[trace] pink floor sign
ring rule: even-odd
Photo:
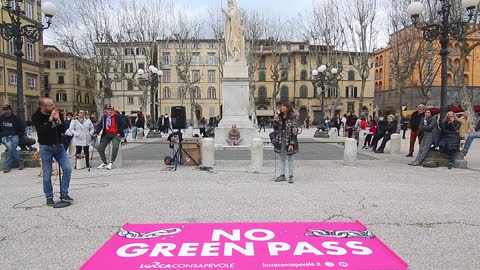
[[[83,270],[128,269],[239,269],[244,270],[269,269],[407,269],[408,265],[359,222],[345,223],[328,222],[330,223],[227,223],[181,224],[126,224],[95,254],[80,268]]]

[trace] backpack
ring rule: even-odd
[[[364,118],[362,121],[361,119],[361,124],[360,125],[361,129],[366,129],[367,125],[367,122]]]

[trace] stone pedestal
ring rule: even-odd
[[[448,167],[448,162],[449,158],[447,153],[443,151],[434,151],[430,150],[428,153],[424,163],[430,162],[434,162],[438,163],[438,166],[443,167]],[[467,161],[461,151],[458,151],[456,155],[455,168],[467,169]]]
[[[214,140],[210,138],[203,138],[201,142],[201,155],[202,165],[205,167],[214,167]]]
[[[328,133],[330,139],[336,140],[338,137],[338,132],[337,128],[331,128]]]
[[[390,154],[395,155],[400,155],[401,153],[401,135],[396,133],[391,135],[390,146]]]
[[[357,142],[355,139],[351,138],[347,138],[345,141],[344,156],[343,166],[356,167],[357,165]]]
[[[255,135],[256,129],[250,120],[248,111],[249,105],[249,83],[252,78],[248,78],[248,70],[246,62],[227,62],[224,67],[224,76],[221,80],[221,84],[223,96],[222,99],[223,103],[222,119],[215,131],[215,144],[221,146],[221,145],[226,146],[228,145],[226,141],[229,132],[233,124],[235,124],[240,132],[240,136],[243,140],[242,145],[250,147],[251,142]]]
[[[136,140],[139,141],[143,141],[144,137],[144,130],[141,128],[140,127],[137,131],[137,135]]]
[[[24,167],[29,168],[40,167],[40,160],[37,160],[33,159],[33,154],[36,152],[34,151],[18,151],[20,156],[22,159],[24,163]],[[7,156],[6,157],[7,153],[6,152],[2,152],[1,154],[0,165],[0,169],[3,169],[3,162],[6,160]],[[14,168],[18,168],[18,164],[14,164]]]
[[[259,172],[262,170],[263,164],[263,140],[259,138],[254,138],[253,140],[252,138],[251,151],[251,165],[250,167],[251,171],[255,172]]]
[[[314,138],[329,138],[329,131],[318,129],[317,129],[314,135]]]
[[[147,135],[146,137],[149,138],[162,138],[161,132],[156,130],[155,131],[151,130],[150,130]]]

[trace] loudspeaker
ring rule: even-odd
[[[186,127],[186,111],[184,106],[175,106],[171,108],[172,128],[175,129],[185,129]]]

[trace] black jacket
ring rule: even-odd
[[[124,117],[120,114],[116,114],[115,117],[115,122],[117,126],[118,135],[119,135],[123,138],[125,135],[123,131],[125,128],[126,130],[126,125]],[[94,134],[96,134],[98,135],[102,130],[105,131],[106,127],[106,115],[104,115],[101,119],[95,130]],[[104,132],[102,133],[102,137],[103,137],[107,134]]]
[[[382,119],[384,120],[379,120],[378,123],[378,129],[377,136],[383,136],[385,134],[385,130],[388,124],[388,123],[387,119]]]
[[[420,123],[420,122],[425,115],[425,113],[423,113],[419,114],[418,111],[414,111],[416,112],[413,112],[411,117],[410,118],[410,129],[415,132],[418,131]]]
[[[21,136],[25,133],[25,125],[16,115],[12,114],[8,117],[3,116],[5,115],[0,116],[0,137],[5,137],[14,135]]]
[[[60,125],[53,124],[53,122],[50,122],[49,119],[50,115],[42,113],[39,109],[32,115],[32,122],[37,132],[38,137],[38,141],[40,145],[49,145],[49,146],[62,144],[62,135],[65,129],[63,123]]]
[[[135,122],[135,127],[140,128],[144,128],[145,122],[145,120],[143,118],[139,117],[138,116]]]
[[[448,144],[448,150],[454,151],[458,151],[460,144],[460,136],[458,130],[460,129],[461,123],[458,121],[454,120],[452,123],[442,122],[441,127],[441,138],[446,140]]]
[[[385,138],[389,139],[393,133],[396,133],[397,127],[397,121],[393,120],[395,121],[389,122],[387,120],[387,124],[385,128],[384,135]]]

